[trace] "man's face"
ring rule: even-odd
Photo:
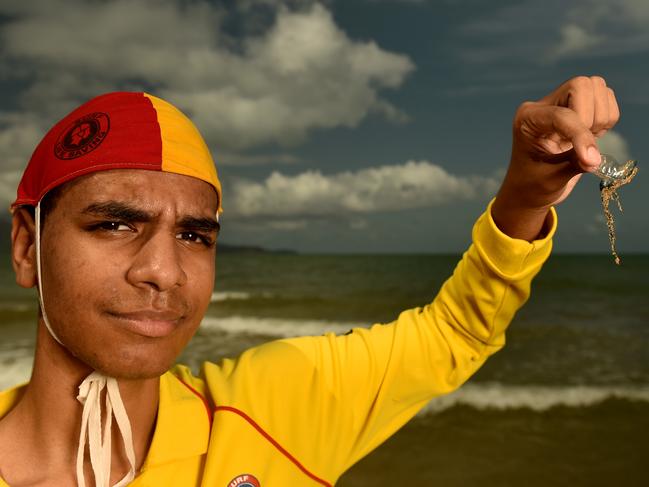
[[[188,176],[143,170],[112,170],[84,176],[62,193],[53,210],[47,217],[42,236],[43,293],[46,312],[53,330],[72,354],[94,369],[112,377],[141,378],[158,376],[168,369],[196,331],[209,304],[214,282],[217,196],[213,188],[205,182]]]

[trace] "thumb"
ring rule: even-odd
[[[577,162],[583,171],[588,172],[592,172],[596,170],[601,163],[601,154],[599,150],[594,137],[592,133],[588,130],[588,134],[581,134],[573,138],[573,145],[577,158]]]

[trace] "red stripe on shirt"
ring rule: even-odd
[[[245,413],[235,408],[227,406],[219,406],[215,408],[214,412],[223,411],[227,411],[232,412],[238,415],[248,422],[252,426],[264,437],[278,450],[302,471],[306,475],[316,482],[327,487],[332,487],[332,484],[318,477],[305,468],[298,460],[285,449],[261,427],[251,418]]]
[[[206,398],[195,389],[181,379],[174,375],[174,376],[192,392],[202,400],[206,409],[207,414],[208,418],[209,424],[211,427],[212,421],[212,411]]]

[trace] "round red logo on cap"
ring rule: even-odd
[[[238,476],[231,480],[227,487],[260,487],[261,485],[259,481],[253,475],[247,474],[243,474]]]
[[[97,148],[105,139],[110,127],[109,117],[106,113],[100,112],[94,112],[78,119],[69,125],[61,134],[57,140],[54,149],[55,155],[60,159],[73,159],[87,154]]]

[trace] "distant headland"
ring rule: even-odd
[[[217,254],[224,253],[258,254],[265,254],[269,253],[274,254],[281,254],[294,255],[298,253],[297,251],[288,249],[268,249],[257,246],[250,246],[230,244],[217,242]]]

